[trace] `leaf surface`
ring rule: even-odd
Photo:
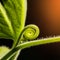
[[[13,40],[17,40],[23,28],[24,28],[26,15],[26,9],[27,11],[26,6],[26,0],[2,0],[2,2],[0,2],[0,38],[8,38]]]

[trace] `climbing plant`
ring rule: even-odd
[[[27,7],[27,0],[1,0],[0,3],[0,38],[9,39],[13,40],[13,43],[12,48],[8,48],[7,46],[0,46],[0,60],[17,60],[18,57],[22,49],[28,48],[32,46],[40,45],[49,43],[60,42],[60,36],[48,38],[40,39],[34,40],[39,36],[40,32],[39,28],[35,25],[32,24],[25,26],[26,19]]]

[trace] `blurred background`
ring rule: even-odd
[[[51,37],[60,35],[60,0],[28,0],[28,10],[27,14],[26,25],[31,24],[35,24],[39,27],[41,32],[40,33],[39,37],[37,38],[40,38],[44,37],[43,38],[48,37],[52,36]],[[53,44],[49,44],[38,46],[33,47],[22,50],[21,54],[19,55],[22,56],[17,59],[26,60],[60,60],[60,43],[51,43]]]

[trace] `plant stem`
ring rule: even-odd
[[[22,49],[28,48],[32,46],[34,46],[46,44],[53,43],[60,42],[60,36],[58,37],[54,37],[48,38],[40,39],[33,41],[28,42],[21,44],[15,48],[19,48],[19,46],[21,50]]]
[[[21,50],[29,47],[34,46],[45,44],[57,42],[60,42],[60,36],[56,37],[54,37],[42,39],[40,39],[33,41],[26,42],[21,44],[17,46],[13,49],[6,55],[0,60],[7,60],[8,57],[9,59],[10,55],[11,55],[18,51],[19,50]]]

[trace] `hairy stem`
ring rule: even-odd
[[[29,47],[34,46],[46,44],[58,42],[60,42],[60,36],[56,37],[54,37],[48,38],[40,39],[33,41],[28,42],[21,44],[18,46],[16,47],[19,48],[20,46],[20,49],[24,49]]]
[[[6,55],[0,60],[4,60],[10,57],[10,55],[14,54],[16,51],[24,49],[29,47],[34,46],[45,44],[57,42],[60,42],[60,36],[56,37],[54,37],[42,39],[37,40],[28,42],[23,43],[17,46]]]

